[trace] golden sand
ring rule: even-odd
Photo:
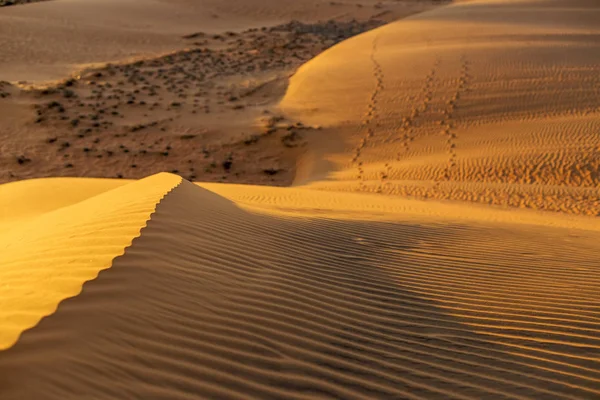
[[[298,69],[279,107],[290,118],[323,128],[310,132],[292,188],[193,182],[167,172],[138,180],[51,178],[14,182],[0,186],[0,399],[232,398],[573,399],[600,398],[600,189],[599,162],[600,10],[596,1],[463,1],[398,21],[340,43]]]

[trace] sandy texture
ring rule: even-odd
[[[0,80],[38,82],[60,79],[85,65],[118,61],[133,57],[150,56],[181,49],[185,44],[182,36],[199,30],[215,33],[231,30],[236,31],[283,23],[296,19],[308,22],[336,18],[345,19],[355,17],[365,19],[383,14],[390,18],[406,15],[406,11],[416,7],[422,9],[431,7],[431,1],[347,0],[330,1],[312,0],[283,1],[271,0],[97,0],[52,0],[16,7],[1,8],[0,17],[0,46],[2,53],[0,60]]]
[[[163,198],[141,236],[77,297],[65,300],[54,314],[23,335],[17,344],[0,354],[2,398],[255,398],[541,398],[592,398],[598,395],[598,305],[600,259],[597,254],[598,232],[531,224],[519,225],[461,220],[460,213],[447,212],[443,218],[433,218],[420,210],[421,202],[378,197],[387,216],[351,201],[355,210],[344,209],[345,195],[313,191],[310,197],[297,192],[303,189],[280,189],[289,199],[275,211],[247,211],[253,201],[240,201],[244,208],[208,190],[183,182]],[[292,199],[325,214],[326,218],[297,210]],[[151,178],[111,191],[116,194],[134,184],[140,189],[155,185]],[[273,196],[266,187],[256,203],[266,205]],[[405,207],[403,213],[391,213],[395,207]]]
[[[296,159],[304,152],[305,136],[313,127],[303,126],[281,115],[276,107],[286,91],[289,76],[302,64],[339,42],[390,21],[434,7],[441,2],[404,0],[358,6],[351,2],[317,7],[311,2],[297,3],[283,11],[306,10],[312,17],[297,11],[293,17],[308,20],[279,23],[280,18],[272,15],[281,5],[267,5],[242,13],[251,27],[254,15],[261,15],[270,22],[262,27],[214,33],[217,28],[203,19],[206,15],[188,8],[185,15],[196,16],[195,23],[183,25],[171,14],[178,6],[151,11],[158,4],[121,16],[129,3],[62,1],[52,2],[52,9],[43,9],[45,22],[53,20],[53,13],[65,7],[63,22],[80,23],[91,15],[118,14],[117,17],[95,18],[92,25],[97,32],[85,42],[85,49],[73,48],[77,41],[50,39],[59,30],[54,23],[35,39],[42,43],[12,41],[1,49],[7,63],[35,52],[35,60],[26,60],[26,66],[6,65],[0,69],[0,79],[11,79],[9,75],[16,72],[31,83],[0,82],[0,183],[39,177],[73,176],[127,178],[140,178],[164,171],[178,174],[191,181],[214,181],[277,185],[290,185],[296,174]],[[147,22],[144,38],[155,47],[160,42],[151,38],[154,33],[176,38],[173,52],[157,57],[116,56],[118,63],[83,68],[64,63],[65,70],[58,81],[32,84],[39,73],[36,62],[49,63],[56,57],[63,62],[73,57],[88,57],[91,50],[96,62],[113,60],[93,44],[107,35],[116,35],[114,40],[123,47],[137,36],[134,30],[118,30],[119,18],[126,18],[127,26],[143,23],[148,14],[160,13],[159,21]],[[21,30],[23,18],[0,12]],[[37,13],[38,5],[29,5],[24,15]],[[77,37],[85,37],[85,29],[75,26]],[[204,2],[186,4],[199,8]],[[106,43],[111,52],[119,47]],[[142,49],[143,45],[132,43],[133,48]],[[241,4],[233,2],[231,11]],[[53,55],[43,55],[49,48]]]
[[[74,77],[42,89],[22,90],[8,84],[0,85],[3,106],[0,110],[0,182],[47,176],[73,176],[139,178],[163,171],[179,174],[189,180],[238,182],[289,185],[294,178],[296,157],[303,151],[305,133],[314,129],[286,119],[276,113],[275,107],[285,92],[288,77],[303,63],[344,39],[381,25],[385,21],[370,19],[365,21],[327,22],[308,24],[297,22],[279,25],[263,30],[250,29],[239,33],[229,32],[217,35],[197,31],[184,36],[190,48],[162,57],[89,69]]]
[[[294,24],[214,38],[203,29],[186,33],[191,49],[163,57],[90,69],[77,78],[36,91],[0,83],[2,157],[10,149],[12,167],[4,169],[12,182],[0,186],[0,399],[340,399],[591,399],[600,397],[600,265],[599,108],[600,23],[598,2],[587,0],[461,2],[395,22],[335,44],[339,26],[352,36],[377,20],[372,16],[346,25]],[[116,173],[133,161],[143,170],[178,168],[177,174],[161,173],[138,180],[77,178],[19,179],[35,176],[36,168],[78,169],[78,175]],[[290,187],[187,181],[210,161],[228,181],[270,183],[259,176],[295,183]],[[231,15],[285,15],[298,9],[282,3],[261,9],[259,1],[231,2]],[[324,48],[330,48],[301,67],[287,85],[281,74],[296,68],[291,52],[302,62]],[[264,170],[263,160],[285,162],[286,171]],[[80,0],[56,0],[58,7],[81,6]],[[139,22],[165,3],[151,2]],[[202,136],[202,120],[219,134]],[[191,2],[187,4],[227,8],[220,2]],[[242,84],[243,71],[251,66],[250,81]],[[148,103],[151,97],[163,97],[157,106]],[[18,8],[35,10],[37,4]]]
[[[43,208],[35,206],[41,199],[24,196],[28,190],[18,183],[2,188],[11,195],[2,197],[2,252],[0,256],[0,278],[3,283],[0,307],[0,348],[4,349],[14,344],[22,331],[36,325],[41,318],[54,312],[61,300],[79,294],[83,283],[96,277],[99,271],[109,267],[114,257],[122,253],[145,224],[158,201],[171,189],[181,181],[176,175],[157,175],[139,184],[131,184],[119,190],[94,195],[108,186],[102,181],[96,182],[99,188],[89,184],[71,191],[73,195],[63,189],[60,194],[46,189],[46,196],[52,196],[53,200]],[[31,208],[37,209],[37,215],[32,215]],[[39,186],[36,192],[38,196],[42,193]],[[48,189],[44,181],[41,188]],[[27,209],[22,204],[31,204]],[[5,213],[10,219],[4,218]]]
[[[48,1],[46,0],[0,0],[0,7],[4,7],[8,6],[19,5],[34,3],[40,1]]]
[[[381,192],[427,198],[463,200],[593,215],[600,215],[600,118],[600,27],[600,11],[594,2],[516,2],[470,2],[437,9],[385,26],[337,46],[303,66],[294,77],[282,105],[283,110],[307,124],[319,124],[339,129],[345,144],[334,151],[316,148],[315,152],[336,161],[313,168],[318,177],[328,177],[314,186],[322,189]],[[304,180],[310,180],[310,172],[304,171]]]

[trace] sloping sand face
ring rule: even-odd
[[[498,2],[463,3],[437,9],[383,27],[342,43],[303,66],[293,78],[281,106],[283,110],[309,124],[324,124],[349,133],[343,153],[329,156],[335,161],[328,180],[314,185],[322,189],[372,191],[429,198],[465,200],[593,215],[600,214],[600,138],[597,133],[600,128],[600,9],[593,2],[528,1]],[[320,177],[324,171],[314,171]]]
[[[161,174],[137,181],[81,179],[46,179],[0,185],[0,399],[276,398],[537,399],[556,398],[587,399],[600,397],[600,226],[597,218],[581,215],[599,213],[598,154],[599,21],[596,1],[493,1],[461,3],[384,27],[344,42],[304,66],[293,79],[281,108],[307,123],[327,126],[312,137],[302,171],[303,187],[281,188],[216,184],[192,184],[175,175]],[[402,198],[395,194],[472,201],[451,203]],[[502,204],[564,212],[495,208],[471,202]],[[80,4],[78,0],[61,0],[55,4]],[[153,2],[149,10],[167,3]]]
[[[56,193],[51,182],[40,182],[34,197],[25,196],[34,184],[18,184],[2,186],[2,191],[0,249],[0,280],[3,284],[0,302],[0,349],[5,349],[13,345],[23,331],[36,325],[41,318],[54,312],[61,300],[79,294],[83,283],[96,277],[100,270],[110,267],[112,260],[123,252],[144,225],[160,199],[182,180],[176,176],[163,174],[119,188],[120,183],[106,185],[106,181],[90,182],[66,191],[64,185],[62,193]],[[102,192],[111,186],[118,188]],[[46,203],[48,197],[54,198]]]
[[[400,200],[387,199],[386,213],[344,207],[345,194],[313,192],[309,198],[301,189],[288,189],[288,199],[301,198],[304,205],[328,213],[324,218],[279,201],[278,190],[263,189],[239,204],[198,186],[183,181],[161,201],[141,236],[97,279],[84,285],[81,295],[63,302],[57,311],[23,335],[17,344],[0,354],[0,387],[2,398],[304,398],[561,398],[590,398],[600,395],[598,362],[599,332],[598,304],[600,259],[597,254],[598,232],[531,225],[466,221],[457,216],[433,218],[405,204],[405,213],[390,213]],[[250,211],[252,204],[279,204],[278,209]]]
[[[66,178],[49,178],[47,179],[26,180],[0,186],[0,223],[10,227],[21,225],[27,220],[37,218],[49,212],[78,203],[82,201],[126,184],[128,182],[111,179],[98,179],[76,180]],[[40,198],[40,193],[44,194]]]

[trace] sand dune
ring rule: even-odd
[[[80,189],[76,186],[59,194],[45,181],[38,185],[35,197],[23,198],[22,183],[16,183],[4,188],[11,196],[3,196],[0,242],[2,250],[0,254],[0,280],[3,284],[0,312],[0,348],[4,349],[13,345],[22,331],[35,325],[41,318],[54,312],[61,300],[78,294],[83,283],[96,277],[99,271],[109,267],[113,258],[122,253],[149,218],[160,198],[181,181],[177,176],[164,174],[154,177],[144,182],[130,184],[124,187],[102,192],[111,186],[120,186],[119,182],[112,184],[101,181],[84,183]],[[55,199],[41,206],[36,205],[45,202],[47,196]],[[13,226],[5,226],[8,221]],[[14,209],[16,214],[10,213]]]
[[[12,226],[21,224],[28,219],[38,217],[48,212],[74,204],[125,184],[127,182],[111,179],[72,180],[63,178],[50,178],[42,180],[26,180],[0,186],[0,207],[2,218],[0,222]],[[44,197],[40,199],[40,193],[43,193]]]
[[[464,200],[592,215],[600,215],[600,139],[599,135],[600,97],[600,11],[594,2],[463,2],[420,14],[382,27],[340,44],[304,65],[292,79],[286,96],[281,105],[284,111],[308,124],[320,124],[353,133],[345,136],[346,147],[328,156],[332,160],[326,180],[319,179],[315,186],[321,189],[373,191],[427,198]],[[318,169],[314,172],[321,178],[324,172]]]
[[[268,129],[301,130],[306,143],[298,160],[293,188],[186,181],[178,175],[162,173],[138,180],[74,178],[45,178],[0,185],[0,399],[26,399],[369,398],[398,399],[587,399],[600,398],[600,198],[599,3],[587,0],[463,1],[378,28],[337,44],[297,70],[279,107],[286,116],[270,115]],[[128,29],[121,25],[128,19],[101,22],[131,31],[131,49],[143,49],[134,41],[146,22],[186,24],[193,13],[156,21],[157,14],[206,7],[230,12],[227,21],[285,18],[306,6],[232,1],[230,7],[211,1],[152,2]],[[80,0],[59,0],[17,7],[12,12],[35,13],[53,5],[84,13]],[[20,107],[9,102],[14,134],[35,135],[19,129]],[[138,10],[141,3],[130,0],[122,6]],[[118,3],[104,2],[107,17]],[[191,161],[196,150],[186,141]],[[19,159],[26,167],[40,161]],[[115,73],[131,73],[127,66]]]
[[[33,35],[35,42],[19,41],[28,34],[15,32],[8,35],[0,63],[22,62],[27,65],[0,65],[0,183],[40,177],[75,176],[137,179],[164,171],[176,173],[191,181],[223,181],[255,184],[288,185],[294,180],[296,159],[305,143],[304,134],[308,128],[281,116],[276,106],[285,92],[289,76],[302,64],[338,42],[398,18],[430,8],[440,2],[403,0],[359,7],[350,2],[318,7],[295,2],[288,12],[297,6],[324,18],[332,17],[331,13],[337,9],[336,20],[311,22],[287,21],[281,25],[273,15],[269,26],[215,33],[211,24],[203,22],[202,2],[190,4],[181,18],[190,18],[191,24],[178,23],[178,3],[146,6],[147,2],[53,2],[40,10],[37,5],[19,7],[22,17],[0,11],[0,17],[16,23],[15,30],[28,29],[22,18],[31,19],[33,28],[43,27],[43,33]],[[45,82],[44,69],[55,62],[63,69],[58,82]],[[279,9],[279,5],[245,13],[249,26],[253,26],[254,14],[269,15]],[[155,35],[173,40],[172,52],[156,57],[162,42]],[[1,82],[14,73],[31,83]],[[116,58],[118,62],[88,67],[81,71],[82,63],[111,61]],[[139,12],[125,12],[133,5],[144,8]],[[72,36],[77,31],[76,38],[58,40],[55,35]],[[93,37],[86,37],[88,24],[94,29]],[[156,47],[155,52],[145,53],[146,45]],[[145,56],[131,60],[134,50]],[[149,42],[135,43],[137,36]],[[231,12],[242,4],[233,2]],[[77,65],[70,62],[73,57],[78,58]],[[67,30],[60,28],[65,22],[69,25]],[[124,54],[117,54],[121,45]],[[305,15],[299,12],[294,17]]]
[[[82,294],[64,301],[56,312],[25,333],[14,346],[0,354],[3,398],[184,398],[191,397],[362,398],[366,397],[437,398],[530,398],[551,397],[592,398],[598,395],[598,330],[598,232],[502,223],[465,223],[455,218],[441,223],[417,221],[414,215],[395,214],[392,222],[355,220],[355,216],[369,217],[374,211],[358,209],[332,219],[246,211],[211,191],[184,181],[163,198],[140,237],[95,280],[85,284]],[[122,201],[139,198],[135,192],[156,186],[154,177],[98,195],[98,199],[118,194]],[[316,193],[309,204],[325,213],[327,202],[341,194]],[[136,186],[127,198],[124,190]]]

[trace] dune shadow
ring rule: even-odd
[[[277,217],[250,213],[212,192],[184,182],[162,201],[140,237],[96,279],[85,284],[80,296],[63,301],[56,312],[22,335],[16,345],[0,354],[0,395],[1,399],[130,398],[441,398],[465,397],[484,398],[585,396],[593,389],[592,361],[579,360],[564,346],[552,355],[520,338],[501,340],[493,334],[510,322],[508,309],[494,308],[501,300],[477,300],[477,293],[489,287],[482,280],[485,246],[478,252],[463,251],[469,240],[483,244],[500,237],[490,229],[463,226]],[[514,319],[521,336],[548,338],[548,333],[538,333],[528,328],[526,312]],[[494,249],[510,262],[520,259],[500,246]],[[474,328],[473,324],[497,324],[497,328]],[[489,283],[499,282],[503,272],[497,271]]]

